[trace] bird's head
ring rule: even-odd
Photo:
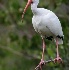
[[[26,11],[31,4],[35,4],[38,5],[39,1],[40,0],[28,0],[28,1],[25,7],[22,15],[22,20],[24,17],[24,15]]]

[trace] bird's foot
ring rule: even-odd
[[[58,57],[54,59],[54,63],[57,63],[55,62],[59,63],[63,63],[62,58]]]
[[[45,62],[42,58],[40,62],[38,65],[35,69],[36,70],[39,68],[41,69],[39,70],[42,70],[42,66],[45,65]]]

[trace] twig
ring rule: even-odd
[[[42,66],[46,64],[47,63],[54,62],[54,60],[47,60],[49,61],[44,61],[43,65],[42,63],[41,66]],[[40,63],[35,69],[35,70],[39,70],[40,66]]]
[[[28,59],[34,59],[32,58],[37,59],[38,59],[37,56],[32,55],[27,52],[24,51],[23,53],[19,51],[17,51],[9,47],[5,46],[0,46],[0,48],[1,48],[10,52],[15,55],[17,55],[23,57],[23,56]]]

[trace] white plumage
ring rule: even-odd
[[[55,40],[57,35],[58,36],[59,34],[60,37],[63,36],[62,28],[60,22],[58,18],[52,11],[42,8],[37,8],[37,4],[39,2],[36,2],[38,0],[34,0],[35,2],[36,4],[32,4],[31,7],[31,9],[34,15],[32,19],[32,23],[34,28],[36,32],[40,33],[42,37],[46,37],[44,36],[48,37],[53,36],[53,37]],[[58,39],[58,44],[63,44],[63,40],[59,38],[56,39]]]

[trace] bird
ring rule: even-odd
[[[44,53],[46,46],[44,39],[46,38],[46,39],[50,40],[54,40],[54,41],[56,44],[56,52],[57,50],[56,55],[57,55],[55,59],[54,60],[55,63],[57,61],[58,62],[62,61],[62,59],[59,54],[58,50],[58,46],[61,44],[63,44],[64,35],[63,34],[62,27],[60,21],[54,12],[51,11],[47,9],[43,8],[39,8],[37,7],[39,2],[39,0],[28,0],[28,1],[23,11],[22,16],[22,21],[24,17],[24,15],[29,6],[31,5],[31,9],[33,14],[32,21],[33,26],[36,32],[40,34],[41,37],[43,42],[43,46],[41,47],[43,47],[42,56],[41,60],[39,64],[40,65],[40,69],[42,70],[41,67],[42,64],[44,64]]]

